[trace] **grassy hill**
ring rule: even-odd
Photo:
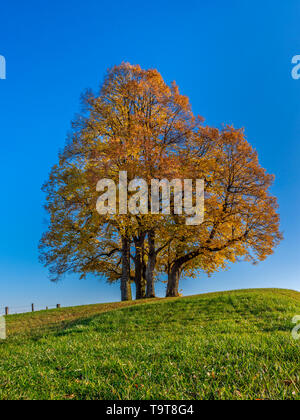
[[[234,399],[300,399],[300,341],[293,340],[291,334],[293,317],[300,314],[300,293],[286,290],[261,289],[216,293],[190,297],[98,305],[61,309],[7,317],[9,339],[0,343],[0,399]]]

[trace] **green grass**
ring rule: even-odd
[[[144,301],[140,303],[107,304],[57,310],[7,317],[9,335],[7,340],[0,343],[0,399],[300,399],[300,341],[294,341],[291,335],[293,317],[300,314],[300,293],[286,290],[262,289],[217,293],[181,298]]]

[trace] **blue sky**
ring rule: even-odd
[[[283,230],[285,239],[271,258],[255,267],[245,263],[237,264],[229,271],[219,273],[208,279],[204,276],[197,279],[181,281],[184,295],[225,289],[259,287],[280,287],[300,290],[299,247],[299,213],[300,209],[299,188],[300,81],[291,79],[292,57],[300,53],[300,35],[299,31],[300,3],[296,0],[251,0],[152,1],[148,2],[130,1],[68,0],[42,0],[12,1],[1,4],[0,52],[7,60],[7,80],[0,80],[1,203],[0,210],[1,237],[0,246],[0,306],[23,307],[34,302],[39,306],[57,304],[68,305],[119,300],[119,287],[107,285],[92,278],[85,280],[69,277],[57,284],[49,282],[47,270],[38,263],[37,244],[45,227],[44,196],[40,189],[57,157],[58,150],[62,148],[74,114],[79,110],[79,96],[86,87],[97,89],[108,67],[126,61],[148,68],[157,68],[167,81],[177,80],[182,92],[190,97],[194,112],[202,115],[208,124],[219,126],[226,123],[245,128],[248,139],[258,151],[262,165],[277,176],[273,191],[278,196]],[[165,285],[157,284],[158,294],[163,294]]]

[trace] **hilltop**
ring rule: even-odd
[[[186,297],[94,305],[53,310],[7,317],[8,339],[0,344],[0,399],[233,399],[300,399],[300,381],[299,376],[300,342],[292,339],[292,318],[300,313],[300,293],[282,289],[253,289],[209,294]]]

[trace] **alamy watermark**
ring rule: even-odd
[[[296,80],[300,79],[300,55],[295,55],[292,59],[292,64],[294,64],[294,66],[291,73],[293,79]]]
[[[98,199],[96,207],[99,215],[124,215],[129,213],[132,215],[159,215],[171,215],[171,197],[173,200],[173,209],[172,213],[175,215],[186,215],[186,224],[191,226],[203,224],[204,218],[204,181],[199,179],[196,180],[188,179],[181,180],[177,179],[170,181],[166,179],[161,180],[155,179],[151,180],[150,187],[145,180],[137,177],[128,183],[128,178],[126,170],[119,173],[119,182],[118,187],[112,179],[101,179],[97,185],[97,191],[102,193]],[[117,210],[117,191],[119,195],[118,208]],[[149,187],[151,192],[151,197],[149,194]],[[192,187],[195,183],[195,189]]]
[[[0,55],[0,80],[5,80],[6,78],[6,60],[4,56]]]
[[[0,316],[0,340],[5,340],[6,338],[6,323],[5,318],[4,316]]]
[[[292,336],[294,340],[299,340],[300,338],[300,316],[298,315],[299,316],[295,316],[292,321],[293,324],[296,324],[292,331]]]

